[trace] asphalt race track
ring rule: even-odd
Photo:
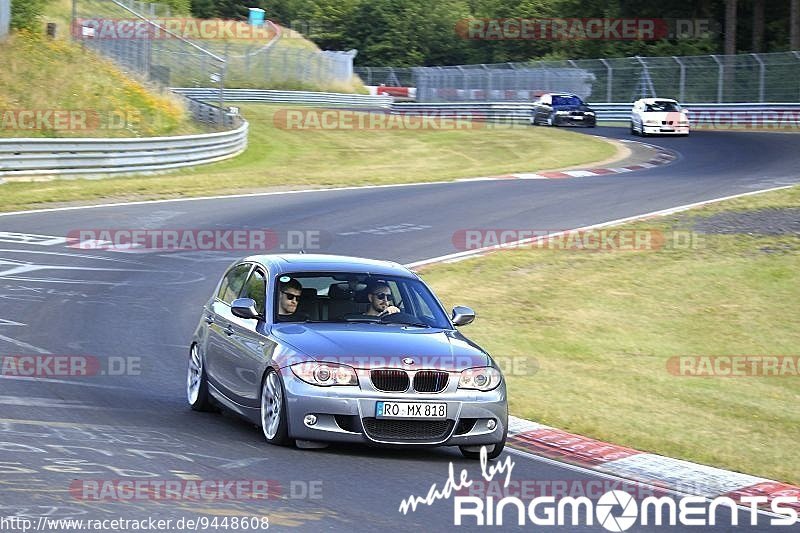
[[[800,135],[696,131],[687,138],[650,138],[645,141],[675,150],[681,157],[671,165],[628,174],[559,180],[480,181],[396,187],[382,187],[145,204],[0,216],[0,231],[39,236],[27,238],[0,233],[0,355],[77,355],[94,357],[106,375],[42,378],[6,377],[0,380],[0,516],[101,519],[162,519],[267,516],[273,530],[438,531],[453,529],[453,502],[443,499],[404,515],[398,511],[401,501],[411,495],[425,496],[432,483],[443,487],[452,461],[456,474],[464,467],[472,480],[481,480],[480,465],[463,459],[456,449],[393,450],[340,446],[319,450],[269,447],[258,429],[230,415],[191,413],[184,398],[188,344],[202,307],[226,266],[244,252],[129,252],[73,249],[62,238],[80,229],[272,229],[286,250],[293,246],[289,236],[319,236],[319,252],[359,255],[408,263],[457,252],[451,237],[462,228],[570,229],[696,202],[800,182]],[[233,480],[269,480],[277,497],[267,500],[228,499],[220,501],[97,500],[75,488],[88,480],[130,480],[134,479]],[[605,478],[516,452],[503,453],[514,461],[512,480],[597,481]],[[630,138],[626,129],[598,128],[590,133],[617,138]],[[698,529],[684,526],[659,527],[635,525],[630,531]],[[758,525],[741,529],[769,530],[769,516],[760,515]],[[566,526],[565,530],[607,531],[595,522],[593,526]],[[525,526],[503,525],[508,530],[548,530],[529,523]],[[730,529],[730,518],[719,510],[720,531]],[[478,529],[470,517],[460,529]],[[749,514],[740,513],[742,522],[749,525]]]

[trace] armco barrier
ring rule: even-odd
[[[761,104],[749,103],[721,104],[696,104],[688,103],[683,105],[689,112],[689,120],[694,126],[721,125],[788,125],[800,129],[800,103]],[[491,121],[529,122],[532,110],[532,104],[524,103],[394,103],[391,108],[394,113],[434,113],[445,116],[472,115]],[[598,123],[629,122],[632,103],[590,103],[589,105],[597,114]]]
[[[232,130],[198,135],[144,138],[26,138],[0,139],[0,177],[6,178],[49,175],[128,173],[160,171],[212,163],[236,156],[247,148],[248,123],[240,117],[226,114],[223,121]],[[219,124],[221,109],[196,101],[190,101],[189,106],[195,119],[212,124]]]
[[[389,109],[394,113],[434,113],[444,116],[462,116],[470,114],[489,120],[521,122],[529,121],[533,103],[496,102],[420,103],[409,102],[405,103],[395,102],[388,96],[375,96],[309,92],[242,89],[226,89],[224,96],[225,101],[235,102],[271,103],[293,105],[367,107]],[[760,124],[779,124],[786,121],[787,116],[800,120],[800,103],[773,103],[769,104],[755,103],[700,104],[686,103],[684,107],[690,111],[690,120],[694,125],[717,124],[747,120]],[[629,122],[632,103],[615,103],[601,102],[588,104],[596,111],[598,123]],[[217,89],[182,89],[172,89],[180,94],[203,100],[214,100],[220,97]]]
[[[389,108],[394,100],[389,96],[376,96],[355,94],[300,91],[288,91],[245,89],[225,89],[223,98],[226,102],[279,103],[291,105],[311,105],[380,108]],[[219,90],[214,88],[171,88],[173,92],[198,100],[215,101],[219,99]]]

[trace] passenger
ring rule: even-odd
[[[297,279],[291,278],[287,281],[280,281],[279,288],[280,293],[277,320],[279,322],[303,322],[309,319],[308,314],[301,312],[297,312],[299,301],[302,294],[302,285]]]
[[[369,316],[376,316],[380,317],[389,314],[402,312],[399,308],[390,304],[392,297],[391,289],[387,283],[383,281],[377,281],[369,284],[367,288],[369,303],[369,309],[363,314]]]

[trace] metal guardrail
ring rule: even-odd
[[[483,120],[511,122],[528,122],[532,109],[532,102],[462,102],[446,103],[394,102],[390,96],[375,96],[294,91],[280,91],[245,89],[225,89],[224,100],[231,102],[276,103],[291,105],[368,107],[390,109],[392,113],[435,113],[441,116],[463,117],[470,114]],[[728,103],[720,104],[698,103],[685,103],[684,107],[690,110],[690,119],[694,124],[715,123],[724,123],[731,118],[752,119],[761,124],[768,124],[786,120],[787,113],[794,114],[796,126],[800,129],[800,103]],[[596,111],[598,122],[628,122],[633,103],[598,102],[588,104]],[[215,100],[219,98],[219,90],[212,88],[195,89],[189,88],[177,88],[174,92],[202,100]]]
[[[393,100],[391,96],[377,96],[354,94],[299,91],[288,91],[245,89],[225,89],[223,99],[227,102],[280,103],[291,105],[308,105],[389,108],[392,104]],[[219,90],[214,88],[171,88],[172,91],[196,100],[220,100]]]
[[[227,114],[223,118],[226,125],[233,128],[227,131],[196,135],[143,138],[26,138],[0,139],[0,177],[18,177],[81,174],[79,175],[131,173],[163,171],[217,162],[234,157],[246,149],[249,124],[239,116]],[[223,110],[202,102],[190,101],[189,107],[196,119],[211,124],[218,124]]]
[[[796,127],[800,127],[800,104],[790,103],[761,104],[755,103],[713,104],[701,103],[687,103],[682,106],[689,110],[690,122],[695,125],[716,124],[729,124],[738,120],[743,123],[750,122],[761,124],[778,124],[793,120]],[[409,113],[433,113],[447,117],[465,116],[472,115],[488,121],[521,122],[529,121],[532,110],[532,103],[489,102],[483,103],[468,103],[396,103],[391,106],[392,112],[400,114]],[[596,113],[598,122],[627,122],[630,118],[632,103],[588,103]]]

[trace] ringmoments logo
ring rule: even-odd
[[[598,524],[608,531],[623,532],[638,524],[645,526],[714,526],[729,521],[731,526],[738,526],[740,514],[749,514],[749,524],[758,524],[759,507],[767,507],[772,514],[768,522],[773,526],[792,526],[797,522],[800,499],[797,495],[778,496],[771,498],[764,496],[743,496],[737,501],[725,496],[710,499],[700,496],[650,496],[635,498],[629,491],[616,489],[607,491],[594,500],[585,496],[567,496],[558,498],[552,494],[523,499],[517,496],[502,497],[465,495],[476,482],[464,468],[457,477],[451,461],[448,470],[448,478],[440,489],[434,482],[425,496],[410,495],[401,502],[398,511],[404,514],[415,511],[421,505],[431,506],[438,501],[453,498],[453,518],[455,526],[500,526],[512,523],[521,526],[531,525],[540,527],[587,526]],[[485,445],[480,452],[481,477],[485,483],[493,483],[495,476],[505,474],[502,488],[507,489],[512,482],[511,475],[515,465],[510,456],[489,466]]]

